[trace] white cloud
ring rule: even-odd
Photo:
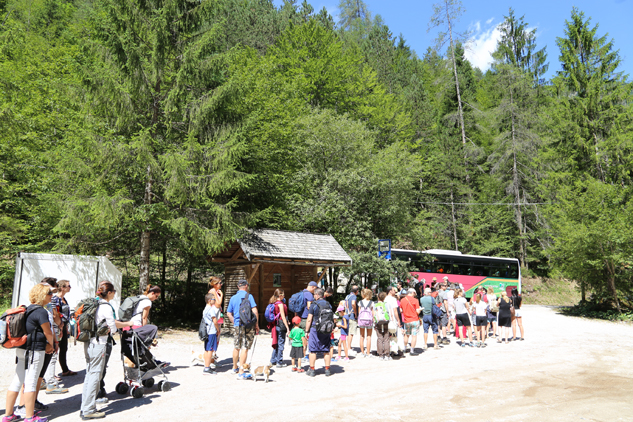
[[[496,25],[483,31],[479,31],[479,21],[477,25],[473,26],[477,29],[469,40],[467,46],[465,53],[466,58],[470,61],[472,65],[483,71],[487,70],[492,62],[493,62],[492,53],[496,50],[497,44],[501,37],[501,34]],[[485,23],[492,22],[490,20]]]
[[[486,25],[489,25],[493,22],[494,18],[495,17],[492,17],[486,21]]]

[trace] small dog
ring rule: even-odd
[[[192,357],[191,361],[190,366],[194,366],[200,364],[200,365],[204,365],[204,361],[203,354],[201,353],[196,353],[196,351],[192,350],[191,355],[192,353]]]
[[[253,373],[254,379],[256,382],[258,377],[265,378],[265,382],[267,383],[269,381],[270,371],[273,365],[270,363],[266,364],[268,365],[256,367]],[[249,367],[250,369],[250,364]]]

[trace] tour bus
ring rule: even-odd
[[[506,291],[509,297],[512,289],[516,288],[521,292],[521,278],[520,267],[518,259],[510,258],[491,257],[474,255],[465,255],[458,251],[436,249],[432,250],[421,251],[398,249],[391,249],[391,260],[402,260],[410,262],[410,272],[411,276],[428,286],[435,277],[440,283],[446,275],[449,282],[461,284],[467,298],[471,298],[475,288],[482,286],[486,288],[493,287],[495,294],[499,295],[501,291]]]

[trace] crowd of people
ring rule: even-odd
[[[77,376],[76,372],[69,369],[67,363],[68,340],[72,331],[76,330],[76,322],[65,296],[72,287],[69,281],[48,277],[31,289],[29,293],[30,304],[23,313],[26,331],[26,341],[22,346],[16,347],[16,372],[7,392],[5,414],[1,422],[14,422],[23,418],[26,422],[47,422],[47,418],[39,416],[41,412],[47,410],[48,406],[41,403],[38,399],[39,392],[44,390],[46,394],[68,394],[68,389],[60,385],[66,377]],[[96,291],[95,327],[101,327],[84,342],[84,354],[86,362],[86,372],[83,385],[80,416],[84,420],[105,418],[105,413],[97,409],[97,404],[104,404],[108,403],[104,380],[109,359],[114,345],[113,334],[120,330],[134,330],[141,338],[150,339],[156,335],[157,327],[148,323],[149,309],[161,293],[160,287],[150,285],[144,295],[138,297],[132,317],[129,321],[122,321],[117,318],[116,311],[110,304],[116,293],[113,284],[108,281],[101,281]],[[59,361],[62,372],[56,376],[56,365]],[[163,366],[169,363],[157,361]]]
[[[271,366],[282,368],[287,366],[284,359],[286,336],[290,343],[291,371],[314,377],[317,357],[323,357],[326,377],[331,375],[331,362],[348,362],[350,357],[376,358],[385,362],[407,353],[411,356],[418,355],[417,339],[422,329],[423,339],[421,350],[427,350],[430,334],[434,350],[452,343],[448,337],[454,334],[457,344],[463,347],[485,347],[489,338],[496,338],[498,343],[524,339],[521,309],[521,297],[515,288],[509,298],[504,290],[498,297],[492,287],[478,287],[470,301],[465,298],[463,289],[444,278],[444,281],[404,288],[400,285],[378,293],[353,285],[345,299],[332,306],[333,293],[332,289],[322,290],[314,280],[287,301],[283,289],[276,289],[270,299],[265,314],[272,338]],[[23,418],[28,422],[47,422],[47,418],[38,415],[49,408],[37,399],[41,390],[48,394],[66,394],[69,390],[61,385],[63,379],[77,375],[67,364],[68,339],[75,321],[65,296],[72,287],[69,281],[46,277],[29,292],[30,305],[24,312],[26,324],[26,343],[16,349],[16,372],[7,392],[5,414],[1,422],[14,422]],[[149,322],[149,311],[153,303],[161,294],[160,287],[150,285],[144,295],[138,296],[130,320],[122,321],[110,303],[116,293],[112,283],[102,280],[97,289],[95,322],[99,329],[83,343],[86,366],[80,414],[83,420],[104,418],[105,413],[97,409],[97,404],[107,404],[104,378],[114,343],[112,336],[117,331],[133,330],[144,343],[150,344],[158,329]],[[259,313],[247,280],[238,280],[238,292],[230,298],[225,314],[233,326],[232,372],[241,380],[253,379],[246,360],[259,332]],[[217,353],[224,321],[222,279],[212,276],[203,315],[206,332],[203,375],[216,374]],[[359,353],[353,352],[352,341],[359,332]],[[377,338],[375,355],[372,351],[372,337],[375,332]],[[63,371],[56,376],[57,361]],[[169,363],[155,360],[162,367]]]
[[[464,290],[444,277],[443,281],[438,283],[435,279],[428,285],[421,283],[413,287],[395,286],[377,294],[373,290],[352,286],[349,295],[333,307],[328,299],[334,292],[321,289],[315,281],[311,281],[304,290],[286,301],[285,292],[278,287],[269,300],[266,312],[267,325],[271,332],[273,349],[269,366],[285,368],[284,353],[287,336],[291,344],[290,356],[292,371],[314,376],[317,356],[323,356],[326,377],[331,375],[331,362],[347,362],[351,356],[366,358],[375,357],[386,362],[404,354],[415,356],[428,348],[430,335],[434,350],[452,343],[448,336],[454,336],[456,344],[462,347],[485,347],[491,337],[500,343],[524,339],[521,311],[521,297],[514,288],[509,297],[504,290],[497,296],[492,287],[478,287],[470,301],[465,298]],[[237,293],[230,299],[226,313],[234,328],[232,370],[239,380],[251,379],[246,362],[255,336],[259,334],[258,310],[254,297],[248,293],[249,285],[247,280],[239,280]],[[204,374],[215,374],[216,364],[211,356],[216,356],[219,340],[222,310],[221,280],[213,276],[203,316],[206,322],[209,336],[205,346],[205,363]],[[359,333],[359,353],[352,352],[352,341]],[[422,349],[416,348],[421,329],[423,337]],[[376,334],[376,355],[372,351],[372,335]],[[241,318],[248,318],[249,324],[242,323]]]

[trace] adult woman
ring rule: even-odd
[[[70,291],[71,287],[69,280],[59,280],[57,284],[58,291],[56,295],[53,296],[52,301],[60,311],[62,325],[60,326],[61,334],[61,339],[59,342],[59,361],[62,371],[61,377],[76,375],[76,372],[72,371],[68,368],[67,361],[68,339],[69,336],[68,331],[68,327],[70,320],[70,306],[64,296]]]
[[[476,347],[485,347],[486,334],[487,316],[487,312],[488,304],[482,300],[481,294],[477,293],[474,297],[474,301],[473,306],[475,309],[475,324],[477,336],[477,342]]]
[[[17,362],[15,375],[7,391],[5,413],[2,422],[12,422],[21,419],[13,413],[14,406],[20,390],[24,383],[25,417],[25,421],[32,422],[47,422],[47,418],[34,417],[34,410],[36,394],[39,389],[39,376],[44,364],[45,355],[54,353],[54,338],[48,314],[43,307],[50,303],[54,290],[47,284],[42,283],[33,287],[29,293],[30,306],[26,310],[26,324],[27,340],[26,347],[16,349]]]
[[[285,337],[290,330],[288,324],[287,316],[288,312],[286,304],[284,302],[285,294],[283,289],[276,289],[269,300],[269,304],[273,304],[275,308],[274,313],[276,319],[275,323],[271,323],[271,334],[273,338],[273,350],[270,362],[278,368],[282,368],[288,365],[283,362],[283,354],[285,342]]]
[[[207,292],[215,295],[215,305],[217,308],[221,309],[223,301],[223,294],[221,288],[223,283],[220,278],[215,276],[211,276],[209,280],[209,284],[210,290]]]
[[[511,292],[511,298],[512,306],[514,307],[515,313],[512,319],[512,340],[517,340],[516,336],[516,332],[517,324],[520,330],[521,336],[520,340],[524,340],[524,331],[522,323],[522,318],[521,309],[522,298],[518,293],[518,289],[514,288]]]
[[[134,329],[141,339],[146,345],[149,345],[156,335],[157,331],[157,327],[154,325],[148,324],[149,318],[149,312],[152,306],[152,302],[159,298],[162,289],[158,286],[149,284],[144,295],[141,296],[141,300],[137,304],[131,320]]]
[[[456,335],[458,342],[461,337],[461,346],[466,347],[465,336],[463,336],[463,331],[460,327],[466,327],[467,329],[469,342],[468,345],[472,347],[473,346],[472,339],[471,324],[469,316],[471,313],[470,307],[468,301],[464,298],[464,293],[462,289],[456,289],[454,293],[454,302],[457,326]]]
[[[503,338],[502,329],[505,334],[505,343],[508,343],[509,328],[511,327],[511,308],[512,304],[505,291],[501,291],[501,297],[498,301],[499,312],[498,313],[498,323],[500,330],[500,337],[497,342],[501,343]]]
[[[132,321],[122,322],[116,320],[115,309],[108,303],[115,297],[115,290],[113,284],[107,281],[102,281],[99,286],[97,293],[100,303],[95,314],[95,323],[98,328],[104,320],[108,329],[106,332],[91,338],[89,342],[84,343],[84,353],[87,365],[82,395],[81,414],[83,420],[90,419],[96,419],[105,417],[105,413],[97,411],[96,404],[97,394],[99,393],[101,376],[106,364],[105,354],[110,335],[115,332],[120,328],[128,327],[132,325]]]
[[[360,331],[360,352],[363,357],[369,357],[371,353],[371,341],[374,317],[373,310],[373,302],[371,299],[373,296],[373,292],[369,289],[362,289],[362,295],[363,299],[358,303],[358,316],[357,320]]]
[[[498,313],[497,297],[494,291],[493,287],[488,287],[488,300],[489,306],[487,310],[487,315],[489,327],[492,331],[491,337],[496,337],[497,331],[497,311]]]

